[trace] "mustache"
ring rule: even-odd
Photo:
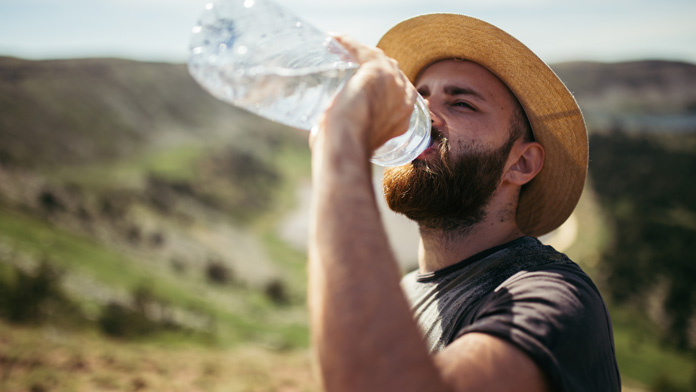
[[[446,159],[446,157],[449,153],[450,149],[450,143],[448,138],[444,136],[442,132],[438,129],[432,126],[431,131],[431,146],[437,142],[439,146],[440,154],[442,159]]]
[[[439,129],[432,127],[431,130],[431,145],[435,143],[436,142],[440,142],[438,143],[442,144],[442,142],[447,140]]]
[[[440,159],[432,162],[426,160],[420,161],[415,159],[411,164],[417,169],[422,170],[433,175],[440,175],[444,171],[452,171],[452,166],[451,157],[449,156],[450,148],[450,144],[449,140],[440,130],[435,127],[431,127],[430,141],[429,148],[437,145],[439,152]]]

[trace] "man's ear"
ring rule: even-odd
[[[508,168],[504,176],[504,180],[508,181],[509,183],[521,186],[532,180],[542,169],[544,162],[544,148],[539,142],[528,142],[520,141],[513,146],[508,159]]]

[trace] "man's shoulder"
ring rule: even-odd
[[[520,286],[524,285],[532,287],[539,285],[546,287],[553,286],[582,288],[598,293],[598,289],[588,274],[565,254],[548,245],[544,245],[538,239],[531,238],[505,257],[516,260],[515,264],[523,267],[503,281],[500,286]]]
[[[522,237],[512,243],[511,246],[503,248],[501,252],[493,255],[497,257],[515,261],[522,264],[528,265],[530,268],[535,266],[542,267],[546,265],[573,264],[569,257],[565,254],[557,250],[553,247],[545,244],[537,238],[533,237]]]
[[[514,264],[522,267],[505,279],[496,287],[495,292],[505,291],[514,294],[513,298],[536,296],[560,301],[573,299],[577,306],[583,306],[598,305],[601,309],[603,302],[599,290],[590,277],[581,267],[566,255],[539,241],[526,241],[507,257],[517,260]]]

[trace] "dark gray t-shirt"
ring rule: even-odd
[[[620,391],[620,378],[615,357],[612,327],[606,306],[598,290],[589,277],[565,255],[531,237],[523,237],[504,245],[487,250],[449,267],[427,274],[409,273],[402,279],[402,286],[411,304],[415,317],[423,332],[431,353],[437,353],[459,336],[471,332],[479,332],[493,335],[514,344],[526,353],[545,371],[557,391]]]

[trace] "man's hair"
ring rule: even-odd
[[[534,141],[534,137],[532,131],[529,121],[522,107],[517,99],[513,96],[514,104],[509,131],[511,140],[516,140],[522,137],[525,142],[530,142]]]

